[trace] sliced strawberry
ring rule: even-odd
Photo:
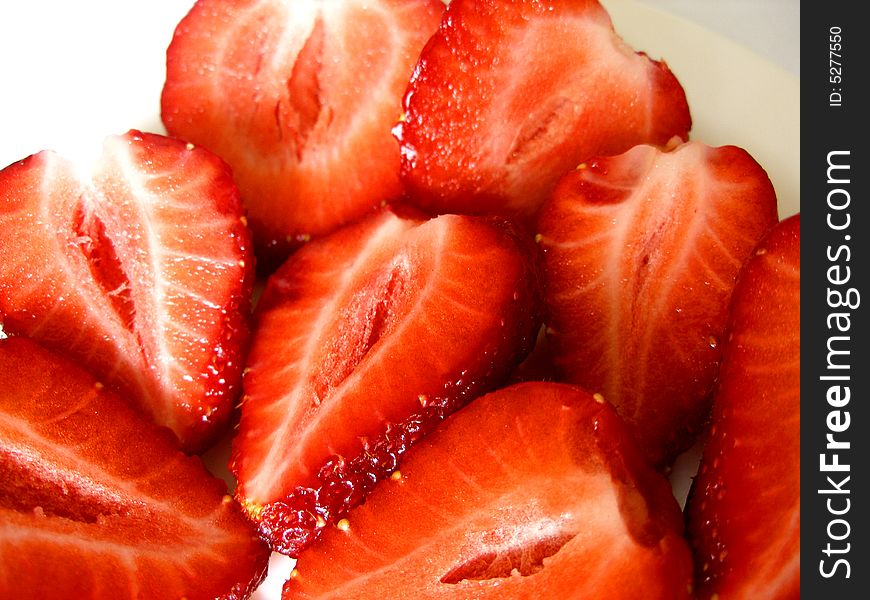
[[[394,470],[405,449],[461,404],[501,383],[531,347],[540,322],[533,245],[500,224],[471,217],[445,216],[427,222],[385,211],[299,249],[269,281],[258,305],[252,346],[244,383],[245,392],[239,433],[234,442],[233,470],[239,481],[237,496],[275,549],[293,555],[313,539],[324,525],[335,520],[360,501],[374,484]]]
[[[50,348],[73,356],[106,383],[116,385],[158,423],[171,427],[188,450],[202,449],[225,426],[239,387],[242,357],[247,331],[253,270],[250,236],[243,220],[240,201],[228,167],[212,153],[163,136],[132,131],[121,137],[110,137],[92,176],[81,176],[72,163],[47,150],[0,171],[0,322],[7,333],[29,336]]]
[[[366,504],[351,511],[344,527],[326,532],[321,543],[301,554],[294,577],[285,585],[284,598],[455,598],[664,599],[691,598],[692,568],[690,549],[682,537],[682,515],[665,479],[647,466],[611,406],[581,390],[564,384],[527,382],[482,397],[446,420],[435,432],[409,452],[400,472],[374,490]]]
[[[709,397],[716,377],[729,301],[737,272],[763,234],[777,221],[776,195],[764,170],[744,151],[735,147],[710,148],[699,143],[687,143],[665,153],[650,146],[639,146],[620,156],[594,159],[563,179],[540,217],[539,229],[545,254],[546,296],[555,361],[564,379],[604,394],[627,423],[652,463],[664,466],[691,444],[709,412]]]
[[[447,10],[440,29],[424,49],[404,99],[404,122],[395,130],[402,147],[402,176],[412,201],[425,208],[441,213],[530,215],[536,212],[562,175],[590,156],[622,153],[638,143],[664,144],[673,136],[687,137],[691,122],[684,91],[666,65],[634,52],[614,32],[608,15],[596,0],[453,0]]]
[[[791,599],[800,596],[800,220],[797,214],[776,226],[759,246],[743,270],[735,289],[717,392],[714,398],[711,433],[687,504],[688,526],[695,551],[700,599],[748,598]]]
[[[273,259],[287,256],[288,251],[310,236],[319,235],[358,218],[401,194],[399,148],[389,131],[401,112],[401,96],[422,47],[437,27],[444,5],[437,0],[352,0],[328,3],[311,0],[279,0],[230,2],[226,0],[200,0],[178,26],[167,55],[167,76],[162,98],[162,118],[169,133],[210,148],[231,164],[249,213],[258,253]]]
[[[150,423],[112,391],[70,361],[52,353],[23,338],[0,339],[0,381],[4,381],[0,402],[0,598],[104,599],[141,598],[246,598],[264,576],[269,552],[229,496],[224,483],[207,473],[200,460],[181,454],[170,431]]]

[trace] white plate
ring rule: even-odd
[[[176,24],[192,4],[189,0],[153,0],[149,2],[119,2],[112,0],[63,2],[39,1],[8,3],[0,20],[0,60],[3,91],[0,100],[0,168],[47,147],[82,159],[99,152],[104,136],[135,128],[163,133],[159,115],[159,101],[165,70],[165,52]],[[746,148],[768,172],[778,193],[781,217],[800,210],[800,106],[799,79],[733,42],[692,23],[630,0],[604,0],[618,31],[631,45],[657,59],[664,58],[686,89],[694,122],[691,138],[713,145],[733,144]],[[276,555],[271,576],[255,595],[255,600],[275,600],[293,562]],[[676,496],[685,497],[694,465],[691,457],[682,464],[673,478]]]

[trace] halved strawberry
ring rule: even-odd
[[[615,34],[609,16],[596,0],[454,0],[448,7],[439,30],[424,49],[405,96],[403,122],[395,129],[402,148],[402,176],[412,202],[438,213],[533,215],[564,173],[591,156],[622,153],[638,143],[664,144],[673,136],[686,137],[692,123],[683,89],[665,64],[636,53]]]
[[[56,355],[23,338],[0,339],[0,485],[0,598],[102,599],[143,598],[247,598],[264,576],[269,553],[227,492],[225,484],[207,473],[199,459],[181,454],[170,431],[150,423],[113,392],[69,360]]]
[[[792,599],[800,596],[800,215],[792,216],[776,226],[759,246],[743,270],[735,288],[717,392],[714,398],[711,433],[687,505],[688,530],[696,553],[699,598]]]
[[[240,430],[234,441],[232,469],[238,480],[237,496],[275,549],[295,556],[321,529],[361,501],[376,482],[393,472],[407,447],[434,427],[448,412],[501,383],[532,346],[540,322],[533,245],[502,224],[471,217],[445,216],[429,221],[400,216],[386,210],[299,249],[270,279],[257,307],[251,351],[246,371]]]
[[[691,598],[692,556],[682,534],[682,515],[665,479],[648,467],[611,407],[576,387],[552,383],[527,383],[506,388],[478,399],[446,420],[434,433],[410,451],[400,473],[374,490],[366,504],[351,511],[343,527],[325,533],[321,542],[301,555],[294,576],[284,587],[284,598],[402,598],[509,599],[528,598],[624,600]]]
[[[116,386],[158,423],[170,427],[188,450],[200,450],[226,425],[240,382],[242,355],[246,341],[253,270],[250,234],[245,225],[239,197],[228,167],[210,152],[164,136],[131,131],[124,136],[108,138],[92,176],[83,174],[70,162],[47,150],[6,167],[0,174],[0,322],[7,333],[32,337],[45,346],[74,357],[105,382]]]
[[[728,305],[737,273],[762,235],[777,222],[776,196],[766,173],[744,150],[731,146],[711,148],[694,141],[664,152],[650,146],[639,146],[620,156],[593,159],[565,177],[542,212],[539,227],[545,258],[545,277],[549,332],[554,348],[554,359],[564,379],[604,394],[628,424],[650,461],[663,467],[691,444],[709,412],[709,397],[716,378]]]
[[[390,131],[401,110],[401,97],[421,48],[437,27],[444,5],[437,0],[255,1],[199,0],[178,26],[167,54],[167,75],[162,97],[162,119],[169,133],[202,145],[221,155],[231,165],[248,210],[259,256],[279,259],[310,236],[323,234],[358,218],[401,194],[399,149]]]

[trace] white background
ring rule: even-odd
[[[800,0],[638,0],[642,3],[689,20],[732,39],[770,61],[782,67],[795,76],[800,76]]]

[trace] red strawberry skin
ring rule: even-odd
[[[688,530],[696,555],[699,598],[749,598],[791,599],[800,596],[800,214],[779,223],[759,246],[742,271],[734,293],[718,388],[714,399],[711,432],[687,505]]]
[[[555,362],[563,379],[603,394],[618,410],[651,462],[664,467],[689,446],[705,422],[721,355],[720,348],[735,278],[762,235],[778,221],[775,193],[765,172],[744,150],[728,146],[714,149],[693,141],[665,152],[650,146],[639,146],[619,156],[593,159],[565,177],[542,212],[539,229],[544,255],[548,330]]]
[[[227,165],[209,152],[163,136],[133,131],[106,140],[103,155],[90,176],[80,176],[73,163],[47,150],[6,167],[0,174],[0,322],[7,333],[31,337],[47,347],[75,358],[107,384],[115,386],[160,424],[170,427],[188,451],[201,450],[224,429],[240,386],[242,361],[247,339],[253,269],[250,233],[245,225],[240,200]]]
[[[167,75],[162,97],[162,119],[170,134],[208,147],[230,163],[248,210],[259,257],[277,263],[309,236],[318,236],[354,220],[401,195],[399,147],[389,132],[401,112],[401,97],[421,48],[437,28],[444,5],[437,0],[349,0],[344,2],[199,0],[178,26],[167,54]]]
[[[246,598],[264,577],[269,552],[227,493],[226,485],[206,472],[199,459],[186,456],[177,449],[171,432],[147,422],[139,413],[71,361],[49,352],[28,339],[12,337],[0,341],[0,380],[4,381],[0,402],[0,598],[104,599],[145,598]]]
[[[692,568],[690,551],[682,535],[682,515],[665,479],[648,467],[612,407],[574,386],[551,383],[524,383],[479,398],[447,419],[438,429],[410,451],[398,475],[377,487],[366,503],[350,512],[344,530],[332,529],[324,534],[322,542],[301,554],[295,575],[284,587],[284,599],[348,598],[502,599],[531,598],[589,599],[691,598]]]
[[[449,4],[440,28],[423,51],[404,98],[404,120],[395,131],[402,148],[402,176],[411,202],[436,213],[534,215],[563,174],[589,157],[622,153],[638,143],[664,144],[675,135],[686,139],[692,123],[684,91],[666,65],[634,52],[615,34],[608,14],[596,0],[455,0]]]
[[[232,469],[238,480],[237,496],[275,549],[294,556],[328,524],[362,500],[376,482],[392,473],[406,449],[458,406],[502,383],[531,347],[541,318],[535,246],[504,224],[473,217],[447,216],[427,221],[386,210],[302,248],[270,279],[257,306],[253,340],[244,382],[245,393],[239,433],[234,442]]]

